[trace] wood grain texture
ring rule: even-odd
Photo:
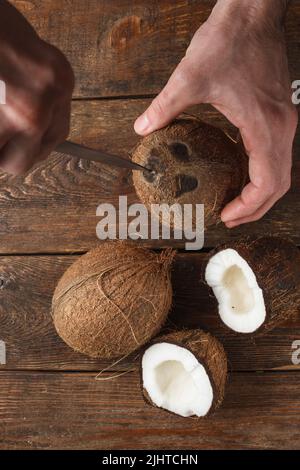
[[[95,163],[90,163],[54,153],[45,161],[35,167],[25,176],[13,177],[0,173],[0,253],[49,253],[86,251],[96,243],[96,224],[100,219],[96,217],[96,209],[99,204],[105,202],[117,204],[119,195],[127,195],[129,204],[138,201],[132,184],[130,172]],[[133,130],[134,119],[148,104],[150,100],[139,99],[135,100],[118,100],[77,102],[73,103],[71,138],[80,143],[122,155],[126,157],[134,147],[138,139]],[[290,237],[300,245],[300,135],[298,131],[294,153],[293,186],[289,193],[259,222],[229,230],[221,224],[208,230],[205,237],[205,246],[214,246],[218,243],[247,234],[259,235],[269,233]],[[218,125],[232,134],[236,133],[225,119],[209,106],[190,108],[190,112],[213,124]],[[151,241],[147,245],[160,246],[167,243]],[[176,245],[183,247],[183,242]]]
[[[101,382],[95,380],[94,373],[65,373],[9,372],[1,371],[0,376],[0,449],[11,449],[158,449],[275,449],[300,449],[300,398],[299,394],[300,374],[295,372],[254,374],[240,373],[232,374],[229,379],[224,405],[211,418],[202,420],[181,418],[151,407],[143,402],[137,373],[131,373],[118,379]]]
[[[215,2],[214,0],[160,0],[151,2],[144,0],[84,0],[63,1],[59,0],[13,0],[12,3],[18,7],[32,23],[43,38],[60,48],[68,57],[74,69],[76,78],[75,97],[99,97],[155,94],[159,92],[182,57],[194,33],[207,18]],[[299,2],[295,1],[291,4],[286,23],[288,51],[292,79],[299,79],[300,75],[300,7]]]
[[[230,375],[224,406],[209,420],[188,420],[173,416],[145,405],[140,392],[137,372],[103,382],[96,381],[95,376],[107,363],[90,359],[74,352],[61,341],[53,328],[50,310],[52,294],[59,278],[77,256],[41,255],[0,257],[0,339],[5,341],[7,349],[7,365],[0,365],[0,449],[77,449],[199,449],[203,448],[300,449],[300,379],[299,366],[292,364],[292,342],[300,339],[300,315],[254,342],[249,339],[236,337],[221,328],[214,313],[216,303],[199,279],[203,266],[204,254],[178,254],[173,271],[174,305],[166,328],[199,327],[209,330],[222,341],[228,354]],[[28,17],[42,37],[59,47],[66,54],[75,70],[76,80],[75,98],[105,98],[105,100],[75,101],[73,105],[71,138],[84,144],[127,156],[138,140],[132,129],[133,121],[151,101],[142,97],[158,93],[183,55],[195,30],[206,20],[215,1],[211,0],[159,0],[154,2],[122,0],[67,0],[12,0],[14,4]],[[137,202],[129,172],[53,154],[47,161],[37,166],[25,176],[14,178],[0,173],[0,254],[75,253],[85,251],[96,244],[96,207],[102,202],[116,203],[119,195],[128,195],[129,202]],[[260,222],[230,231],[220,225],[206,233],[206,247],[250,233],[258,235],[269,233],[290,237],[300,245],[300,136],[299,132],[295,144],[295,160],[292,190]],[[287,44],[292,79],[300,79],[300,3],[293,1],[287,20]],[[205,106],[189,110],[207,121],[233,132],[231,127],[217,112]],[[118,372],[138,366],[134,355],[111,369]],[[106,99],[110,97],[129,97],[133,95],[141,99]],[[160,247],[163,242],[152,242],[149,246]],[[258,370],[267,370],[263,373],[253,373]]]
[[[12,256],[0,258],[0,340],[5,341],[7,350],[7,364],[0,366],[0,370],[25,369],[50,370],[90,370],[99,371],[112,363],[92,359],[71,350],[57,335],[53,326],[50,312],[52,295],[57,281],[67,268],[78,257],[72,256],[55,256]],[[173,307],[166,326],[167,330],[179,328],[202,328],[217,336],[224,345],[228,356],[230,370],[241,371],[300,368],[292,363],[292,342],[300,339],[300,310],[298,316],[263,337],[252,340],[243,336],[235,336],[229,330],[222,328],[216,313],[216,302],[205,285],[199,281],[203,268],[204,254],[178,254],[172,273],[172,280],[174,291]],[[133,353],[132,357],[113,367],[112,370],[126,370],[137,364],[137,355]]]

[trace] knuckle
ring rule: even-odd
[[[40,105],[35,105],[25,111],[21,114],[21,112],[18,117],[18,128],[23,131],[27,131],[34,135],[39,134],[42,130],[45,124],[45,113]]]
[[[273,195],[277,191],[280,184],[276,177],[272,178],[269,178],[265,181],[264,186],[264,191],[265,195],[269,197]]]
[[[50,88],[54,85],[56,80],[55,73],[54,69],[48,64],[44,63],[46,64],[41,64],[39,67],[37,84],[41,91],[44,91],[45,88]]]
[[[29,131],[30,129],[30,133],[35,135],[39,133],[41,126],[41,124],[37,116],[32,114],[33,115],[27,116],[26,116],[23,118],[22,127],[24,130]]]
[[[47,44],[46,46],[45,57],[42,63],[38,63],[38,70],[36,75],[38,78],[36,81],[37,87],[41,94],[51,92],[58,95],[73,92],[75,80],[71,65],[61,51],[52,45]]]
[[[191,64],[187,58],[183,58],[181,62],[177,68],[174,73],[174,84],[175,88],[185,95],[192,97],[197,89],[197,94],[199,91],[199,84],[201,84],[201,90],[205,86],[205,82],[201,73],[201,71],[195,69],[195,66]],[[193,99],[195,99],[194,95]]]
[[[181,88],[187,88],[190,84],[192,80],[193,76],[192,70],[190,66],[187,63],[181,62],[181,64],[179,65],[174,73],[174,78]]]
[[[21,161],[19,162],[12,162],[4,165],[0,163],[0,168],[5,172],[13,176],[19,176],[24,174],[30,167],[30,165],[28,165],[27,161]]]
[[[283,182],[281,186],[281,195],[284,195],[285,194],[290,190],[291,186],[291,177],[290,177],[283,181]]]
[[[41,110],[37,107],[35,107],[30,114],[26,115],[24,119],[26,127],[30,129],[35,132],[38,132],[43,126],[44,120],[42,110]]]
[[[163,90],[159,96],[154,99],[151,106],[152,110],[153,113],[160,118],[163,118],[165,114],[165,110],[166,104],[167,104],[169,99],[168,92],[165,90]]]
[[[55,77],[60,81],[64,82],[69,88],[73,89],[74,87],[75,82],[75,78],[73,70],[69,62],[65,56],[62,52],[55,48],[55,58],[53,62],[56,73]]]

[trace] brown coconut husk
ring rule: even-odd
[[[161,336],[152,341],[145,350],[149,348],[151,345],[164,342],[180,346],[189,350],[203,366],[210,380],[213,390],[214,399],[207,416],[214,412],[223,402],[225,394],[225,389],[227,378],[227,357],[224,349],[221,343],[211,334],[198,329],[192,330],[183,330],[170,333]],[[141,385],[145,401],[149,404],[156,407],[150,398],[143,386],[142,373],[141,369]]]
[[[95,358],[112,359],[128,355],[151,339],[160,329],[166,318],[172,302],[172,290],[170,278],[170,268],[175,252],[169,249],[159,254],[127,242],[111,241],[102,244],[78,259],[65,273],[60,280],[55,290],[52,305],[52,312],[55,328],[62,339],[75,350]]]
[[[257,283],[263,291],[266,310],[266,318],[264,323],[253,333],[235,333],[251,336],[262,335],[284,322],[290,318],[298,316],[300,311],[300,256],[299,249],[292,241],[278,237],[270,236],[256,238],[250,237],[245,237],[237,241],[229,242],[221,245],[212,250],[208,255],[206,266],[210,258],[217,253],[225,249],[230,248],[235,250],[246,260],[256,277]],[[222,327],[227,328],[223,323]]]
[[[133,171],[133,181],[138,197],[150,209],[150,204],[204,204],[205,220],[205,227],[220,222],[220,214],[225,205],[240,193],[248,178],[248,158],[240,145],[238,145],[221,130],[203,122],[197,118],[185,117],[176,120],[166,127],[153,133],[142,139],[133,153],[132,160],[137,163],[153,170],[153,173]]]

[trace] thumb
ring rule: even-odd
[[[145,112],[137,118],[134,125],[135,133],[142,135],[146,135],[165,126],[176,117],[190,105],[192,104],[190,100],[189,85],[187,78],[187,74],[183,65],[179,64],[177,68],[173,73],[165,87],[157,97],[153,100],[151,104]]]

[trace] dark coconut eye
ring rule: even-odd
[[[158,174],[163,174],[165,169],[165,165],[161,156],[158,150],[154,148],[151,152],[146,161],[146,167],[152,171],[150,172],[144,171],[143,174],[145,180],[150,183],[153,183],[156,178]]]
[[[153,149],[147,159],[147,167],[152,170],[152,169],[154,170],[161,165],[161,160],[162,160],[157,150],[155,149]]]
[[[190,192],[194,190],[198,187],[198,180],[194,177],[182,174],[176,176],[176,185],[177,189],[176,193],[176,197],[178,197],[185,193]]]
[[[189,155],[189,151],[186,145],[182,143],[178,142],[174,142],[174,143],[168,145],[168,147],[173,156],[178,160],[183,162],[188,161],[189,161],[190,156]]]
[[[157,174],[155,170],[150,171],[152,172],[147,171],[143,171],[143,176],[145,180],[149,183],[153,183],[156,178]]]

